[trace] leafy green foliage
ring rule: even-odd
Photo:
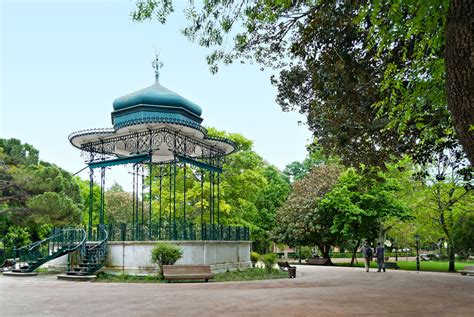
[[[287,175],[292,182],[299,180],[305,177],[311,170],[315,166],[327,163],[336,163],[339,161],[332,157],[328,157],[324,155],[320,149],[320,147],[316,142],[307,147],[310,154],[302,162],[296,161],[287,164],[283,172],[286,176]]]
[[[259,280],[288,278],[288,273],[278,269],[269,269],[255,268],[251,268],[241,271],[235,271],[216,274],[215,273],[213,281],[217,282],[236,281]]]
[[[78,185],[80,190],[80,194],[83,202],[82,213],[82,225],[87,226],[89,221],[90,194],[90,180],[83,180],[76,177],[76,181]],[[92,192],[92,211],[93,209],[92,218],[93,216],[92,223],[93,226],[97,226],[99,223],[100,198],[100,187],[94,182]],[[107,201],[106,203],[106,209],[107,207]],[[106,216],[107,218],[107,211]]]
[[[293,183],[293,190],[285,203],[278,209],[276,214],[277,224],[273,232],[276,241],[285,243],[291,246],[306,245],[317,245],[325,257],[329,257],[329,253],[331,245],[336,245],[340,236],[332,231],[332,216],[321,211],[318,207],[319,202],[336,184],[342,169],[336,165],[321,165],[313,168],[309,174],[304,178]]]
[[[19,247],[27,245],[31,243],[30,237],[30,233],[28,232],[26,228],[15,226],[11,226],[7,231],[6,235],[4,236],[3,241],[5,246],[10,246]]]
[[[265,267],[267,270],[271,270],[275,265],[277,261],[277,255],[274,253],[269,253],[261,256],[262,262],[263,262]]]
[[[215,212],[215,221],[217,221],[217,206],[219,206],[220,224],[250,226],[253,248],[259,252],[265,252],[269,249],[271,241],[269,233],[275,224],[274,216],[277,208],[285,201],[291,189],[288,178],[275,167],[267,163],[252,148],[254,143],[240,134],[220,131],[209,127],[209,136],[227,137],[236,144],[238,151],[226,158],[222,174],[219,178],[220,188],[220,200],[217,202],[217,190],[215,185],[214,192],[216,197],[214,202]],[[209,173],[205,171],[202,191],[203,197],[201,206],[201,171],[192,172],[188,167],[186,175],[186,219],[195,223],[200,223],[202,209],[204,222],[209,223],[210,219],[209,211],[210,207],[210,184]],[[162,187],[161,194],[162,200],[153,199],[153,220],[158,221],[161,213],[162,221],[167,223],[175,210],[170,192],[170,176],[174,171],[166,167],[161,167],[161,181]],[[176,201],[176,219],[182,219],[184,207],[184,173],[183,168],[178,168],[176,178],[177,182]],[[160,197],[159,185],[160,179],[160,167],[155,167],[153,173],[155,180],[153,186],[153,197]],[[217,174],[214,181],[217,182]]]
[[[399,221],[410,217],[409,209],[397,199],[395,193],[398,189],[397,180],[376,168],[368,168],[362,167],[360,171],[351,168],[341,172],[341,167],[328,165],[316,166],[303,180],[294,182],[293,191],[285,205],[278,210],[278,225],[275,231],[275,238],[290,245],[317,245],[324,258],[329,258],[331,246],[347,244],[347,241],[360,241],[364,238],[373,239],[385,231],[385,221],[395,219]]]
[[[388,128],[398,130],[402,137],[416,135],[421,141],[418,148],[440,153],[445,148],[456,148],[456,138],[453,123],[447,105],[446,95],[445,34],[446,20],[449,4],[449,0],[431,0],[412,3],[393,0],[387,1],[372,0],[369,4],[362,6],[357,20],[361,27],[369,31],[368,35],[370,48],[377,50],[376,59],[386,61],[380,87],[385,96],[374,104],[379,114],[389,118]],[[414,153],[424,161],[430,156],[425,153]]]
[[[215,274],[213,281],[217,282],[238,281],[256,280],[275,279],[287,278],[289,273],[276,269],[269,270],[260,268],[252,268],[241,271],[235,271]],[[96,282],[111,283],[162,283],[163,279],[161,277],[153,276],[147,276],[125,275],[124,274],[118,275],[109,274],[102,272],[98,272]]]
[[[161,276],[163,276],[163,268],[162,270],[163,265],[172,265],[182,257],[183,253],[182,249],[172,244],[159,242],[152,248],[151,253],[151,258],[153,262],[159,264],[160,272]]]
[[[367,237],[371,240],[378,236],[383,229],[383,223],[385,219],[394,218],[400,220],[408,217],[410,211],[394,197],[394,193],[398,188],[396,180],[388,178],[384,173],[376,169],[369,169],[367,168],[358,173],[355,169],[348,169],[341,175],[335,187],[328,193],[324,197],[319,204],[319,208],[328,213],[333,215],[333,223],[331,229],[333,233],[338,233],[347,240],[360,240]]]
[[[474,254],[474,212],[468,213],[460,213],[455,221],[455,224],[452,229],[452,238],[456,252],[466,257]],[[471,195],[471,206],[474,205],[474,200]]]
[[[394,176],[398,175],[398,180],[401,185],[397,193],[398,198],[412,210],[413,217],[410,221],[386,223],[390,228],[388,235],[395,247],[415,247],[414,235],[419,234],[422,245],[438,244],[439,249],[446,242],[448,246],[448,255],[450,259],[450,271],[454,270],[455,252],[466,254],[472,250],[472,243],[464,243],[462,238],[472,236],[472,227],[462,225],[468,223],[474,206],[474,199],[472,187],[472,170],[463,166],[467,163],[459,160],[449,152],[444,155],[439,155],[436,163],[423,166],[417,166],[407,159],[396,164],[390,165],[387,172]]]
[[[2,148],[2,159],[4,162],[4,164],[11,165],[31,165],[38,164],[39,160],[39,151],[32,146],[28,144],[22,144],[20,140],[16,139],[0,139],[0,148]]]
[[[41,239],[48,235],[52,226],[79,224],[81,218],[82,200],[78,184],[71,174],[55,165],[46,162],[40,161],[38,157],[39,153],[34,147],[28,144],[23,144],[17,139],[0,139],[0,235],[15,235],[9,228],[20,228],[23,235],[28,231],[28,241]],[[26,243],[26,239],[11,238],[9,243]],[[21,229],[24,225],[29,230]]]
[[[118,275],[106,273],[102,271],[97,274],[95,282],[104,283],[162,283],[163,281],[162,276],[145,275],[147,276],[132,275],[120,274]]]
[[[389,159],[408,153],[421,162],[426,162],[432,153],[440,153],[445,149],[459,149],[452,118],[448,109],[445,86],[452,97],[466,93],[466,98],[450,98],[450,108],[456,122],[461,142],[472,158],[472,138],[468,131],[473,124],[468,107],[466,89],[461,90],[458,85],[446,85],[446,69],[458,67],[456,60],[447,65],[444,59],[447,42],[459,48],[470,47],[451,36],[445,42],[445,30],[450,31],[449,25],[466,26],[463,34],[469,34],[469,10],[461,10],[447,19],[454,6],[447,0],[433,0],[413,2],[372,0],[360,2],[348,1],[267,1],[231,1],[216,1],[190,2],[184,13],[189,22],[182,32],[188,39],[213,50],[206,59],[212,72],[216,72],[220,63],[229,64],[235,61],[255,61],[265,67],[280,69],[280,77],[272,80],[278,88],[277,100],[284,110],[295,110],[307,115],[309,127],[325,151],[340,156],[344,163],[357,167],[359,163],[382,166]],[[132,17],[136,22],[156,18],[163,24],[172,4],[168,1],[137,1],[137,9]],[[452,78],[463,77],[464,84],[470,82],[470,72],[453,73]],[[455,7],[469,7],[470,1],[460,1]],[[464,65],[470,65],[468,52],[464,57]],[[234,45],[228,45],[228,37],[233,37]]]
[[[38,224],[50,223],[59,226],[66,226],[79,223],[81,218],[81,208],[69,197],[56,192],[45,192],[31,198],[27,203],[27,207],[31,210],[31,218]]]
[[[298,255],[301,259],[306,259],[312,256],[312,250],[310,246],[301,246]]]
[[[260,260],[261,256],[259,253],[255,252],[251,252],[250,255],[250,259],[252,263],[252,266],[255,267],[256,263]]]

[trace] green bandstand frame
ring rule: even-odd
[[[122,97],[116,99],[113,104],[112,120],[113,128],[85,130],[72,133],[69,137],[71,144],[80,150],[89,170],[90,193],[89,198],[89,218],[87,228],[88,240],[94,240],[98,230],[93,227],[93,216],[97,211],[99,225],[107,230],[109,241],[207,240],[248,241],[250,233],[248,227],[226,226],[222,224],[220,205],[220,185],[225,157],[236,150],[236,146],[231,140],[208,136],[206,129],[201,126],[201,108],[197,105],[159,84],[159,69],[161,64],[157,56],[153,63],[156,81],[154,85]],[[107,169],[118,165],[127,165],[131,171],[133,184],[131,214],[132,223],[106,223],[105,185]],[[187,180],[190,175],[200,183],[201,190],[200,203],[200,215],[191,219],[187,214]],[[96,174],[100,175],[100,210],[94,211],[94,184]],[[167,213],[163,205],[163,183],[166,178],[168,184]],[[181,191],[182,209],[177,217],[177,192]],[[209,181],[209,188],[206,192],[207,207],[204,203],[204,184]],[[182,187],[177,185],[178,175],[183,175]],[[153,201],[159,202],[156,214],[153,208]],[[154,195],[154,188],[158,194]]]

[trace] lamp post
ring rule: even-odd
[[[419,245],[420,237],[417,233],[415,236],[416,246],[416,267],[418,273],[420,270],[419,252]]]

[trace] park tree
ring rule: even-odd
[[[258,226],[257,231],[252,233],[255,238],[253,245],[253,249],[258,251],[263,254],[270,252],[270,242],[272,241],[271,232],[274,228],[276,224],[275,217],[276,211],[286,200],[291,190],[288,178],[285,177],[280,170],[271,165],[266,165],[262,171],[267,183],[265,187],[261,189],[255,203],[255,205],[258,211],[257,216],[252,222]]]
[[[462,161],[452,153],[447,152],[438,155],[431,169],[426,170],[423,176],[420,180],[426,184],[427,194],[424,196],[426,200],[426,209],[420,210],[435,223],[439,226],[448,245],[449,271],[454,273],[455,269],[455,255],[456,249],[455,236],[454,232],[460,221],[473,212],[474,201],[473,200],[473,171],[471,167],[466,167],[467,163]]]
[[[414,238],[417,233],[420,237],[422,245],[437,244],[440,250],[445,241],[448,247],[448,253],[449,263],[448,270],[454,271],[455,253],[467,254],[473,247],[462,238],[472,236],[472,229],[464,225],[470,221],[474,205],[473,196],[473,173],[467,161],[460,160],[460,156],[455,156],[460,152],[445,152],[430,160],[434,162],[424,165],[414,164],[410,158],[406,157],[400,162],[388,164],[387,172],[390,176],[397,179],[400,186],[395,194],[396,198],[403,202],[411,211],[411,217],[408,221],[391,223],[388,235],[395,247],[415,247],[415,242]]]
[[[216,137],[224,137],[233,141],[237,147],[237,151],[225,159],[222,174],[219,178],[220,186],[220,198],[219,203],[215,200],[214,205],[216,214],[214,221],[217,222],[217,204],[219,208],[219,222],[224,225],[233,225],[246,226],[250,228],[252,244],[255,250],[264,253],[270,248],[271,239],[268,233],[275,225],[275,211],[286,199],[291,189],[288,177],[275,167],[267,162],[253,150],[253,142],[242,135],[237,133],[230,133],[212,128],[208,128],[208,135]],[[201,189],[201,170],[188,168],[186,175],[186,218],[188,222],[201,223],[201,210],[203,210],[203,221],[209,224],[210,188],[209,172],[204,170],[203,188]],[[153,172],[154,181],[153,186],[152,220],[158,222],[160,218],[160,210],[163,224],[169,222],[173,212],[173,197],[170,193],[169,167],[163,166],[161,170],[161,202],[160,198],[160,167],[154,167]],[[176,185],[179,190],[176,193],[176,219],[182,219],[184,207],[184,173],[183,168],[177,169]],[[203,194],[201,207],[201,190]],[[146,192],[145,199],[150,198]],[[149,178],[144,182],[148,184]],[[215,195],[218,193],[214,187]]]
[[[458,138],[471,162],[474,158],[472,95],[471,83],[473,71],[470,59],[473,47],[473,33],[469,28],[474,17],[474,4],[468,0],[436,0],[412,2],[375,0],[359,2],[345,1],[217,1],[191,2],[184,12],[190,23],[183,31],[184,35],[204,47],[215,48],[207,58],[212,72],[217,71],[219,63],[229,64],[235,61],[254,61],[265,67],[271,67],[280,71],[280,77],[274,81],[278,88],[278,102],[286,109],[294,109],[307,114],[309,126],[325,150],[337,153],[349,164],[351,153],[357,163],[366,160],[371,164],[383,161],[392,154],[410,153],[422,161],[430,157],[428,153],[439,152],[447,148],[455,149]],[[167,16],[174,11],[173,1],[138,0],[136,9],[132,14],[132,20],[141,21],[155,18],[165,24]],[[234,38],[234,45],[227,45],[229,36]]]
[[[456,217],[452,232],[452,238],[454,245],[455,251],[466,258],[470,256],[474,255],[474,212],[460,212]],[[474,198],[471,193],[470,201],[470,205],[473,206],[474,204]]]
[[[306,147],[309,153],[307,157],[301,162],[297,161],[292,162],[286,165],[283,172],[289,178],[291,182],[304,178],[311,170],[315,166],[321,165],[327,163],[336,163],[339,161],[337,158],[324,155],[322,149],[316,141]]]
[[[78,224],[81,218],[82,200],[78,184],[70,173],[53,164],[39,160],[39,152],[32,146],[15,139],[0,139],[0,231],[2,236],[22,236],[10,240],[19,241],[34,240],[44,238],[51,227]]]
[[[384,74],[382,90],[388,93],[387,98],[376,105],[380,111],[389,114],[390,126],[396,127],[402,134],[409,133],[411,126],[418,125],[423,132],[421,140],[438,147],[438,153],[444,146],[453,149],[452,139],[455,133],[472,165],[474,161],[474,134],[472,128],[474,123],[473,98],[474,91],[470,84],[473,80],[474,70],[470,59],[474,48],[472,25],[474,21],[474,3],[469,0],[434,0],[411,2],[394,0],[386,1],[374,0],[368,2],[361,12],[361,20],[367,21],[361,25],[368,29],[373,46],[377,46],[378,56],[391,55],[402,52],[401,58],[388,64]],[[438,131],[429,119],[442,115],[445,119],[445,131]],[[420,98],[426,100],[429,108],[420,103]]]
[[[363,166],[358,170],[351,168],[343,170],[338,165],[324,164],[313,168],[306,177],[293,183],[293,191],[284,205],[279,209],[277,214],[278,224],[274,232],[277,241],[286,243],[292,246],[299,245],[317,245],[324,257],[328,258],[330,247],[347,245],[349,241],[353,241],[353,255],[351,265],[353,264],[356,252],[360,246],[363,239],[375,240],[380,237],[384,238],[386,233],[390,228],[390,224],[410,219],[410,211],[396,195],[400,185],[397,179],[386,173],[380,168]]]
[[[284,243],[290,246],[317,245],[324,258],[331,259],[329,254],[331,246],[337,245],[340,240],[340,235],[332,230],[333,222],[333,215],[327,213],[323,210],[319,208],[319,203],[324,196],[333,189],[337,182],[341,171],[341,167],[334,165],[322,165],[314,167],[304,178],[293,183],[293,189],[286,202],[277,210],[276,217],[276,226],[273,232],[273,236],[277,242]]]
[[[353,251],[351,266],[354,262],[356,253],[361,244],[362,239],[374,240],[381,237],[384,242],[386,231],[391,227],[386,225],[387,223],[400,221],[410,217],[410,211],[403,203],[396,198],[395,194],[399,187],[396,179],[389,176],[378,168],[368,167],[362,167],[360,171],[350,168],[342,173],[333,189],[324,196],[319,203],[318,209],[329,215],[332,215],[332,223],[331,232],[340,235],[342,241],[356,241]]]
[[[133,201],[132,196],[130,193],[123,191],[113,191],[109,190],[105,192],[106,211],[105,215],[107,223],[131,223],[132,213],[132,205]]]

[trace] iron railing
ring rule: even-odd
[[[60,228],[56,228],[48,238],[33,243],[14,250],[19,260],[20,263],[28,263],[28,267],[23,270],[32,271],[41,265],[52,259],[74,251],[84,252],[86,237],[85,229],[70,228],[66,229]]]
[[[125,223],[109,224],[105,225],[109,234],[109,241],[167,241],[171,240],[186,241],[206,240],[235,241],[248,241],[250,237],[249,227],[247,227],[205,224],[201,225],[188,222],[187,223],[181,222],[169,223],[165,222],[160,225],[159,223],[140,223],[131,225]]]
[[[86,252],[88,255],[88,263],[93,265],[89,265],[87,270],[87,274],[92,274],[100,269],[104,265],[107,255],[108,243],[108,233],[105,225],[99,225],[97,228],[96,235],[98,243],[92,246],[87,248]]]

